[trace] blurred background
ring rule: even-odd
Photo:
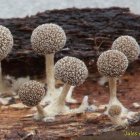
[[[28,15],[28,16],[36,14],[38,12],[42,12],[46,10],[59,9],[70,8],[74,7],[79,8],[88,8],[86,7],[95,8],[106,8],[114,6],[121,7],[129,7],[131,11],[132,12],[136,14],[140,14],[140,0],[0,0],[0,18],[5,18],[20,17],[24,17]]]

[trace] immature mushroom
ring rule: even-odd
[[[97,62],[98,70],[101,74],[109,78],[110,97],[108,109],[110,106],[110,105],[114,104],[114,103],[118,105],[122,105],[121,106],[123,110],[123,111],[127,111],[126,110],[117,98],[116,93],[116,84],[117,78],[119,78],[126,70],[128,66],[128,62],[127,58],[122,52],[115,50],[109,50],[107,51],[102,53],[99,57]]]
[[[121,36],[116,39],[113,43],[112,46],[112,50],[117,50],[123,52],[126,56],[129,62],[131,62],[137,59],[140,53],[140,49],[139,45],[135,39],[135,38],[132,37],[127,35],[123,35],[125,36]]]
[[[45,117],[46,114],[41,105],[39,104],[42,99],[43,98],[45,94],[45,90],[43,85],[40,83],[33,80],[29,80],[31,81],[26,82],[19,88],[18,93],[19,96],[21,101],[22,101],[22,103],[30,107],[32,107],[36,106],[37,110],[38,110],[38,114],[35,117],[35,119],[43,119],[41,118]]]
[[[122,107],[118,105],[114,104],[115,105],[111,105],[108,111],[108,115],[113,124],[120,126],[126,127],[128,125],[128,121],[127,117],[123,114],[122,109]]]
[[[55,75],[56,79],[58,79],[65,83],[64,87],[63,88],[62,92],[59,97],[56,101],[45,108],[45,109],[49,115],[55,115],[69,111],[68,109],[69,108],[65,106],[65,102],[66,96],[71,86],[76,86],[80,85],[84,82],[88,75],[88,70],[86,66],[83,61],[80,60],[74,57],[68,57],[68,56],[59,60],[55,65]]]
[[[40,25],[35,29],[34,30],[31,36],[31,42],[33,50],[37,52],[38,54],[45,55],[46,67],[46,76],[47,76],[46,80],[48,91],[47,90],[47,95],[44,99],[45,102],[49,96],[52,97],[54,97],[55,87],[54,69],[54,54],[58,51],[63,48],[66,42],[66,36],[64,30],[59,26],[55,24],[51,24],[51,23],[49,24],[44,24]]]
[[[13,37],[9,29],[1,25],[0,26],[0,89],[1,91],[5,90],[4,84],[2,78],[2,74],[1,61],[8,55],[11,50],[13,46]]]

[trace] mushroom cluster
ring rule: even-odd
[[[55,86],[54,69],[54,56],[56,52],[60,50],[65,46],[66,40],[66,36],[64,30],[59,26],[55,24],[49,23],[45,24],[43,24],[38,26],[32,33],[31,38],[31,42],[33,50],[39,54],[43,55],[45,56],[46,66],[46,77],[47,89],[48,89],[47,93],[45,97],[42,101],[42,104],[45,104],[52,101],[59,96],[61,92],[61,87],[60,89],[56,89]],[[76,100],[72,99],[71,96],[73,89],[73,87],[70,88],[69,96],[67,97],[67,101],[74,102],[76,102]]]
[[[58,79],[65,83],[65,84],[61,93],[59,97],[60,98],[58,98],[48,106],[46,107],[45,108],[46,113],[47,111],[48,116],[54,116],[58,114],[67,113],[69,112],[69,108],[65,105],[65,100],[68,92],[71,86],[78,86],[82,84],[86,79],[88,76],[88,70],[84,62],[77,58],[73,57],[68,57],[68,56],[59,60],[55,65],[55,75],[56,79]]]
[[[133,58],[133,62],[138,56],[138,54],[139,50],[137,45],[136,42],[131,43],[131,45],[133,44],[133,46],[126,46],[123,44],[125,44],[124,42],[119,44],[117,44],[120,38],[118,38],[116,42],[116,39],[114,44],[113,42],[112,50],[109,50],[102,53],[99,57],[97,63],[98,70],[101,75],[106,76],[109,80],[110,97],[108,106],[106,111],[105,114],[107,114],[114,124],[120,125],[124,126],[128,124],[127,118],[131,118],[135,113],[131,111],[124,107],[120,101],[118,99],[116,94],[117,90],[116,84],[117,86],[117,81],[125,72],[128,66],[128,64],[132,59]],[[121,44],[123,47],[123,52],[119,51],[117,50],[121,50]],[[131,51],[129,50],[133,48],[137,50],[135,51]],[[134,42],[133,38],[127,36],[126,39],[128,38],[133,40]],[[125,51],[126,54],[127,52],[127,56],[123,53]],[[121,42],[124,38],[122,36],[121,40],[122,38]],[[116,50],[115,48],[116,45]],[[128,60],[129,57],[129,62]],[[131,55],[132,57],[130,57]],[[124,119],[125,117],[125,121]],[[136,53],[133,53],[134,52]]]
[[[2,71],[1,65],[1,61],[9,54],[12,49],[13,45],[13,37],[9,29],[1,25],[0,26],[0,89],[2,93],[5,89],[5,86],[3,82]]]
[[[71,109],[64,103],[70,99],[73,103],[77,101],[71,98],[74,87],[82,85],[88,77],[88,70],[84,62],[78,58],[67,56],[57,61],[54,66],[54,59],[55,53],[61,50],[65,46],[66,40],[66,36],[64,30],[60,26],[51,23],[47,23],[38,26],[32,33],[31,38],[31,42],[33,50],[39,54],[45,56],[46,70],[46,75],[47,91],[45,85],[33,80],[20,84],[17,80],[17,82],[21,85],[19,89],[15,88],[18,93],[19,97],[23,104],[30,107],[37,107],[37,112],[34,116],[35,119],[40,120],[47,121],[48,118],[58,115],[73,113],[81,113],[86,111],[89,107],[88,100],[88,96],[85,96],[79,108]],[[97,61],[97,65],[99,73],[107,78],[108,78],[109,84],[110,97],[106,112],[105,112],[114,124],[124,126],[128,125],[128,118],[132,118],[132,116],[136,113],[131,111],[124,107],[117,97],[117,81],[125,72],[127,68],[129,63],[137,59],[140,53],[140,49],[138,44],[134,38],[126,35],[118,37],[113,43],[111,49],[102,53],[99,57]],[[10,31],[5,27],[0,25],[0,61],[2,61],[8,54],[11,50],[13,45],[13,37]],[[55,87],[55,80],[61,80],[64,84],[63,88],[57,90]],[[0,66],[0,90],[4,90],[4,85],[2,79],[1,64]],[[40,103],[47,106],[43,107]],[[46,105],[50,101],[48,105]]]
[[[109,81],[110,94],[110,98],[108,108],[107,112],[108,111],[111,105],[114,104],[120,105],[123,109],[124,110],[126,110],[125,106],[124,108],[123,106],[117,98],[116,93],[116,82],[119,77],[125,72],[128,66],[128,62],[127,58],[122,52],[115,50],[109,50],[107,51],[102,53],[99,57],[97,62],[98,70],[101,74],[107,77],[108,77]]]

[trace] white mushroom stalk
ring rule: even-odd
[[[68,92],[69,92],[71,85],[70,86],[67,82],[64,86],[62,91],[60,95],[58,100],[58,104],[64,106],[65,104],[65,100]]]
[[[1,65],[1,61],[9,54],[13,46],[13,37],[9,29],[1,25],[0,26],[0,92],[4,92],[5,90],[5,86],[3,82],[2,69]]]
[[[46,63],[46,73],[47,79],[46,77],[47,89],[48,89],[47,93],[50,97],[54,96],[52,95],[56,93],[54,93],[55,91],[55,85],[54,70],[54,53],[50,53],[52,54],[49,54],[45,56],[46,58],[45,57]]]
[[[77,86],[82,84],[88,76],[88,70],[86,66],[83,61],[80,60],[74,57],[65,57],[61,59],[55,64],[55,75],[56,79],[58,79],[65,83],[65,84],[61,93],[59,97],[60,98],[58,98],[48,106],[44,108],[47,113],[48,116],[50,117],[60,114],[70,113],[70,109],[65,105],[66,97],[68,93],[71,86]]]
[[[31,81],[26,82],[19,88],[18,93],[19,96],[21,101],[23,101],[21,102],[27,106],[32,107],[36,106],[34,107],[36,107],[38,112],[36,112],[38,113],[34,115],[34,118],[37,120],[42,120],[45,116],[46,118],[46,113],[43,109],[43,108],[40,104],[40,102],[44,96],[45,94],[45,90],[43,84],[40,83],[33,80],[29,80]]]
[[[58,96],[57,92],[55,88],[54,68],[54,56],[56,52],[60,50],[65,46],[66,40],[66,36],[64,30],[59,26],[55,24],[43,24],[34,29],[34,30],[31,37],[31,41],[32,47],[37,53],[45,56],[46,66],[46,81],[48,88],[47,94],[43,100],[42,103],[44,104],[49,101],[53,100]]]

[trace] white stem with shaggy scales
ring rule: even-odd
[[[54,71],[54,53],[50,54],[48,54],[45,56],[46,66],[46,77],[47,75],[46,81],[48,89],[48,95],[49,93],[51,97],[53,93],[54,95],[53,91],[54,93],[55,88],[55,84]]]
[[[109,78],[109,83],[110,97],[110,101],[114,99],[115,98],[116,98],[117,87],[116,89],[117,79],[115,78]]]
[[[58,104],[60,104],[64,105],[65,104],[65,100],[68,92],[70,89],[71,85],[70,85],[66,83],[63,88],[62,92],[59,97]]]

